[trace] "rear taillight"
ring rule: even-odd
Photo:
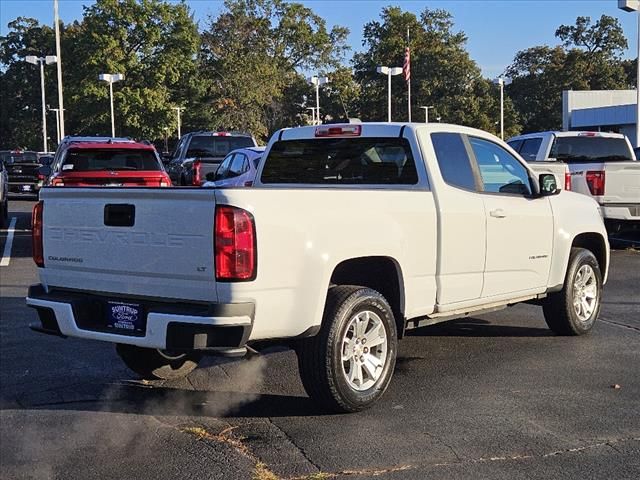
[[[605,171],[587,171],[585,176],[588,187],[592,195],[597,196],[601,196],[605,194]]]
[[[218,205],[215,212],[214,241],[216,280],[223,281],[236,281],[253,280],[256,275],[256,240],[254,219],[250,213],[240,208],[223,205]]]
[[[63,179],[59,178],[53,178],[51,181],[51,185],[54,186],[64,186],[64,182]]]
[[[564,189],[567,190],[571,190],[571,175],[569,172],[565,172],[565,182]]]
[[[34,261],[38,267],[44,267],[43,246],[42,230],[43,210],[43,201],[40,201],[34,205],[32,216],[32,253]]]
[[[197,160],[193,162],[193,169],[192,184],[195,186],[201,186],[202,182],[201,173],[201,161]]]
[[[160,183],[160,187],[167,187],[171,186],[171,181],[169,177],[165,175],[165,176],[161,178]]]

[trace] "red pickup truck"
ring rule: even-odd
[[[171,182],[153,145],[133,141],[128,139],[79,137],[68,137],[61,143],[51,167],[42,167],[40,173],[48,177],[48,184],[52,186],[70,186],[85,187],[98,186],[121,187],[137,186],[156,187],[171,187]]]

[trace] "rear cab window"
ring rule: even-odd
[[[625,138],[615,137],[606,137],[595,135],[586,134],[577,136],[559,136],[554,139],[549,156],[558,160],[568,163],[599,162],[630,161],[634,160],[634,156]]]
[[[196,135],[192,137],[184,158],[207,157],[224,157],[231,151],[242,148],[255,146],[255,142],[251,137],[245,136],[216,136]]]
[[[414,185],[419,182],[415,163],[408,140],[404,138],[392,137],[369,137],[347,138],[284,140],[273,143],[264,164],[261,177],[262,184],[307,184],[330,185]]]
[[[4,152],[0,154],[1,159],[5,164],[10,165],[16,163],[38,163],[38,155],[34,152],[19,152],[21,153],[13,152]]]
[[[118,170],[147,171],[158,171],[163,170],[161,163],[156,156],[153,150],[141,149],[102,149],[98,148],[92,149],[78,149],[70,148],[66,153],[60,165],[60,171],[65,172],[78,172]]]

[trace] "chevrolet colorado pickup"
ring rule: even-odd
[[[609,263],[609,244],[596,201],[584,195],[558,190],[553,174],[536,175],[506,144],[488,133],[456,125],[368,123],[295,128],[278,131],[269,142],[253,188],[203,189],[125,189],[43,188],[33,213],[33,252],[41,283],[30,288],[26,302],[38,311],[40,322],[31,328],[45,333],[111,342],[128,367],[145,378],[167,378],[189,374],[204,353],[239,354],[274,341],[294,347],[304,388],[312,398],[333,411],[357,411],[372,405],[387,389],[394,369],[399,341],[406,330],[527,301],[541,305],[548,326],[560,336],[589,333],[598,315]]]

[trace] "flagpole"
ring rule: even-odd
[[[410,122],[412,121],[411,100],[411,77],[409,73],[409,78],[407,79],[408,95],[408,121]],[[410,61],[410,54],[409,41],[410,43],[409,27],[407,27],[407,47],[409,54],[409,63]]]

